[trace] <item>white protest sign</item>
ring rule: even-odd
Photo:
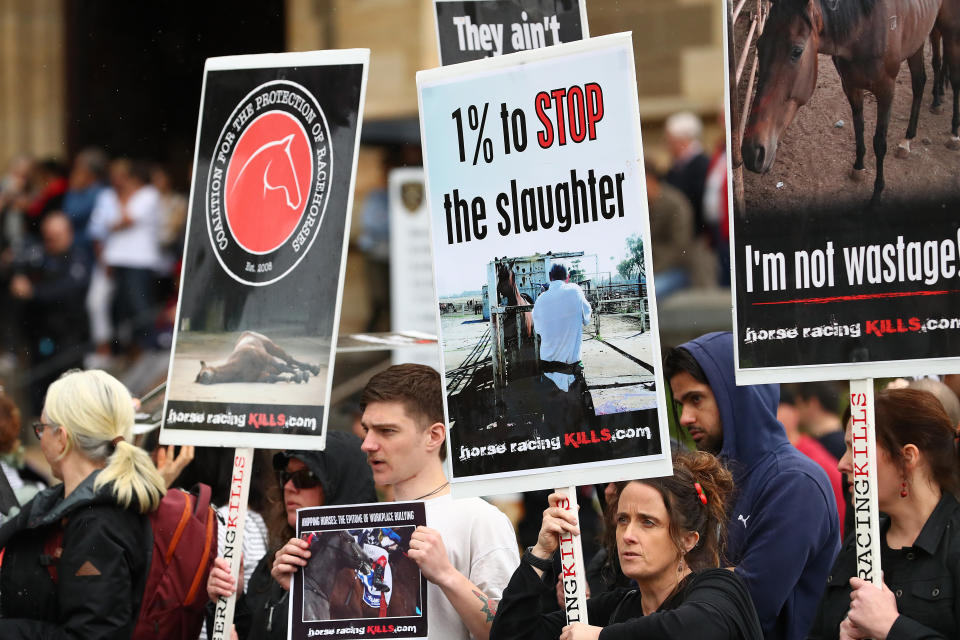
[[[388,194],[390,229],[390,265],[391,329],[396,332],[420,332],[434,336],[437,332],[437,320],[430,240],[430,221],[425,194],[423,168],[400,168],[391,171],[388,177]],[[413,348],[405,349],[397,348],[392,355],[393,363],[417,363],[439,368],[439,357],[436,349]]]
[[[452,490],[455,496],[492,494],[671,474],[669,446],[653,285],[642,147],[631,36],[618,34],[421,72],[417,76],[438,305],[447,297],[487,287],[490,322],[465,325],[460,318],[441,317],[440,328],[446,391],[445,403]]]

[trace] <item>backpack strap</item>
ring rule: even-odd
[[[196,503],[193,514],[202,519],[201,515],[206,513],[210,504],[212,492],[211,487],[204,483],[199,483],[193,488],[196,493]]]
[[[164,563],[169,565],[174,553],[192,514],[191,506],[189,496],[186,492],[183,492],[183,509],[177,526],[172,536],[164,558]]]
[[[192,604],[197,594],[200,590],[200,586],[204,578],[207,574],[211,558],[210,556],[211,548],[214,543],[215,515],[213,508],[209,504],[209,500],[210,488],[204,484],[201,487],[201,491],[205,488],[207,493],[208,501],[206,508],[207,513],[203,552],[194,577],[183,604],[188,605]]]
[[[63,552],[63,545],[64,531],[69,519],[65,516],[50,532],[44,543],[39,560],[40,565],[46,567],[48,574],[55,585],[58,584],[58,573],[57,568]]]

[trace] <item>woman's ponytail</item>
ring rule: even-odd
[[[112,482],[117,502],[125,508],[130,506],[135,496],[141,513],[151,512],[157,507],[166,490],[164,481],[147,453],[140,447],[121,439],[116,445],[114,452],[109,456],[106,466],[95,481],[95,489]]]
[[[81,454],[94,461],[106,463],[93,485],[96,490],[111,483],[118,504],[125,508],[130,507],[136,498],[136,506],[142,514],[154,510],[165,493],[165,483],[146,452],[130,442],[134,417],[133,401],[126,387],[115,378],[100,370],[81,371],[76,369],[67,373],[49,386],[45,402],[45,412],[54,425],[66,429],[68,436],[68,446],[73,443]]]

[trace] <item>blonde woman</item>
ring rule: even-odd
[[[4,549],[0,577],[0,638],[11,640],[44,637],[98,639],[129,638],[136,622],[148,567],[146,514],[155,509],[165,492],[164,482],[146,453],[132,443],[133,405],[129,392],[118,380],[101,371],[71,371],[49,386],[41,419],[33,426],[44,455],[61,484],[40,492],[16,517],[0,527],[0,549]]]

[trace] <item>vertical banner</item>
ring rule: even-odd
[[[921,375],[960,371],[960,188],[957,178],[956,123],[951,125],[950,109],[934,114],[920,104],[928,98],[911,95],[910,65],[899,64],[899,77],[892,77],[874,61],[887,55],[883,47],[861,58],[846,43],[864,33],[898,33],[883,43],[896,43],[903,55],[921,50],[940,6],[934,2],[909,3],[911,13],[899,17],[883,11],[865,11],[855,2],[842,19],[850,24],[838,27],[826,2],[809,2],[811,16],[794,2],[738,3],[726,0],[729,78],[732,89],[727,120],[732,174],[730,218],[735,348],[738,384]],[[863,94],[866,89],[884,96],[864,121]],[[809,31],[811,22],[821,27],[800,45],[782,34]],[[842,73],[817,56],[850,50],[841,59]],[[890,124],[875,130],[874,112]],[[852,108],[843,87],[849,88],[856,109]],[[908,121],[913,109],[919,120]]]
[[[323,448],[343,285],[360,126],[369,56],[367,49],[211,58],[205,65],[182,278],[161,435],[161,443],[280,448]]]
[[[391,330],[395,332],[413,331],[436,336],[437,332],[437,320],[430,240],[430,220],[426,199],[423,168],[397,168],[388,175],[388,198],[390,229],[390,262]],[[416,348],[402,349],[393,350],[392,358],[394,363],[418,363],[439,368],[439,357],[435,349]]]
[[[580,40],[588,37],[586,0],[434,0],[438,39],[438,48],[441,65],[453,64]]]
[[[417,76],[438,299],[487,286],[490,321],[465,324],[460,317],[442,316],[440,325],[452,490],[456,496],[493,494],[670,474],[671,470],[654,295],[644,174],[631,35],[618,34],[421,72]]]
[[[230,572],[236,584],[240,584],[240,579],[242,564],[242,548],[254,452],[252,448],[237,448],[235,454],[226,519],[222,526],[225,530],[223,557],[230,563]],[[222,640],[231,638],[230,632],[233,622],[237,593],[227,598],[220,596],[217,601],[214,614],[211,640]]]
[[[417,526],[425,525],[425,508],[421,501],[298,509],[296,535],[310,544],[311,556],[306,566],[292,576],[288,627],[290,640],[304,640],[317,637],[353,638],[427,638],[427,582],[416,563],[407,556],[411,536]]]
[[[857,548],[857,576],[878,586],[882,585],[882,576],[880,568],[880,540],[876,452],[874,386],[872,378],[850,381],[850,401],[851,417],[850,421],[853,474],[853,503],[855,510],[855,532]]]
[[[563,585],[564,603],[564,610],[568,624],[579,622],[587,624],[587,604],[585,564],[583,553],[581,536],[567,533],[559,537],[559,552],[561,569],[560,578]],[[559,503],[559,507],[578,515],[579,509],[576,492],[576,486],[557,488],[556,492],[565,496]]]

